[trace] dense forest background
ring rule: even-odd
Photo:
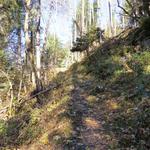
[[[146,150],[150,149],[150,125],[150,57],[150,0],[106,0],[105,2],[101,0],[0,0],[0,149],[47,149],[58,150],[56,149],[77,150],[101,150],[116,149]]]

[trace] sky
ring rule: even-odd
[[[67,5],[66,8],[63,6],[58,7],[59,12],[57,13],[58,14],[54,13],[50,16],[52,17],[49,16],[50,10],[47,9],[47,6],[49,6],[51,1],[52,0],[44,0],[42,1],[43,9],[43,19],[44,17],[43,26],[43,30],[47,24],[48,20],[49,20],[48,27],[49,25],[49,32],[52,34],[56,33],[56,35],[60,40],[63,44],[69,43],[71,38],[72,32],[71,34],[71,29],[73,14],[73,7],[74,7],[78,4],[79,0],[70,0],[70,4],[67,8]],[[100,18],[101,22],[99,26],[104,29],[108,23],[109,19],[108,14],[109,16],[108,4],[108,0],[101,0],[100,3],[101,3],[100,12]],[[119,8],[117,7],[116,0],[111,0],[111,2],[114,7],[113,6],[115,12],[119,12]],[[118,16],[116,16],[116,21],[118,20]],[[55,0],[55,2],[57,1],[61,1],[59,0]],[[65,0],[61,0],[64,1],[65,4]],[[50,17],[50,19],[48,19],[49,17]],[[69,8],[71,9],[68,9]]]

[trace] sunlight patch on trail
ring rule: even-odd
[[[86,117],[84,121],[86,126],[90,128],[94,128],[95,129],[100,127],[100,125],[98,121],[93,118],[89,117],[87,117],[87,119]]]
[[[106,103],[106,107],[107,105],[108,109],[112,110],[116,110],[120,108],[119,104],[115,101],[113,100],[108,100]]]

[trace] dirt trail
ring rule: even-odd
[[[75,87],[71,94],[72,96],[72,104],[71,104],[73,112],[77,115],[73,118],[74,128],[74,130],[76,134],[77,137],[74,148],[76,150],[80,149],[83,150],[91,149],[89,150],[108,150],[112,144],[113,141],[111,136],[109,132],[103,127],[103,124],[105,121],[101,115],[102,113],[103,115],[103,109],[100,109],[100,107],[92,106],[92,107],[89,105],[85,95],[87,95],[87,91],[82,88],[81,87],[81,83],[75,82]],[[86,83],[84,83],[83,82],[82,87],[86,86]]]
[[[109,149],[109,145],[111,141],[111,139],[109,135],[106,132],[102,125],[104,121],[102,118],[101,114],[100,116],[102,110],[97,110],[97,108],[91,108],[89,107],[85,98],[81,96],[80,89],[78,88],[76,88],[73,92],[72,94],[74,103],[74,107],[76,111],[80,115],[76,116],[81,119],[76,123],[76,131],[78,131],[79,137],[82,143],[78,144],[82,146],[82,149],[86,149],[88,148],[91,150],[107,150]]]

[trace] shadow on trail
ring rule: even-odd
[[[109,135],[104,132],[103,133],[104,129],[100,123],[100,121],[99,112],[90,106],[86,98],[90,95],[89,90],[89,86],[88,88],[86,84],[93,84],[88,81],[81,82],[78,76],[77,67],[75,64],[73,69],[72,76],[72,82],[74,86],[74,89],[70,92],[71,97],[69,105],[68,103],[68,108],[67,113],[68,111],[68,117],[71,119],[73,128],[73,133],[71,137],[70,138],[65,140],[66,141],[64,148],[66,150],[66,149],[71,150],[69,149],[80,150],[84,150],[88,149],[93,150],[97,149],[100,150],[104,150],[108,149],[108,144],[106,136],[108,136]]]
[[[82,150],[86,149],[86,145],[84,144],[83,143],[81,136],[81,131],[83,128],[83,118],[86,113],[87,115],[88,107],[88,106],[84,97],[80,94],[81,92],[79,86],[80,82],[78,78],[77,71],[77,65],[75,65],[73,66],[72,79],[73,89],[70,94],[70,101],[68,105],[68,111],[67,109],[68,116],[71,120],[72,122],[73,132],[72,136],[68,139],[64,140],[68,142],[65,143],[64,149],[73,149],[77,150],[82,149]]]
[[[77,69],[77,66],[74,66],[72,74],[72,81],[74,88],[71,93],[71,101],[68,107],[71,120],[72,120],[73,128],[75,135],[71,137],[70,143],[68,143],[69,149],[81,150],[88,149],[93,150],[122,149],[133,149],[131,148],[140,149],[149,149],[149,118],[149,102],[148,102],[150,95],[150,83],[148,82],[150,78],[149,74],[140,73],[132,72],[134,73],[124,72],[120,74],[113,80],[114,75],[114,71],[118,69],[118,64],[113,63],[114,67],[111,67],[108,62],[106,65],[105,63],[106,68],[100,66],[97,74],[98,74],[101,82],[95,84],[98,86],[104,84],[103,89],[99,89],[96,91],[92,87],[92,83],[88,85],[88,88],[92,88],[90,90],[85,88],[84,87],[87,81],[83,76],[85,82],[81,82],[79,76]],[[91,106],[87,99],[90,96],[94,96],[99,100],[95,100]],[[110,75],[105,73],[109,72],[111,71]],[[105,79],[102,75],[105,74]],[[91,90],[93,93],[88,92]]]

